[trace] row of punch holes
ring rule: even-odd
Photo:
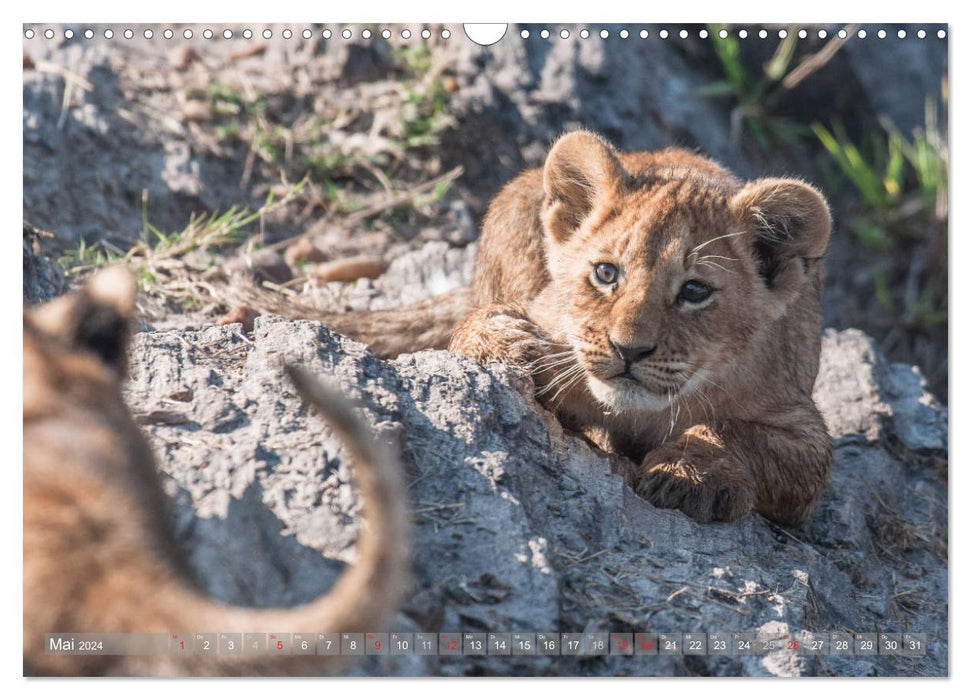
[[[720,38],[725,39],[732,35],[742,40],[756,36],[763,40],[774,34],[783,39],[788,36],[789,30],[783,29],[771,32],[765,29],[750,32],[746,29],[740,29],[730,32],[726,28],[716,31]],[[544,40],[556,35],[563,39],[570,39],[571,31],[565,28],[553,32],[545,28],[536,33]],[[611,36],[610,30],[604,28],[594,32],[584,27],[577,32],[580,38],[586,39],[595,33],[605,40]],[[354,38],[354,30],[345,27],[337,33],[345,40]],[[201,31],[202,38],[213,39],[217,34],[211,27]],[[410,28],[402,28],[399,33],[401,38],[407,40],[414,36]],[[173,39],[176,33],[169,27],[159,33],[165,39]],[[330,39],[336,35],[331,29],[325,27],[320,33],[323,39]],[[255,35],[252,29],[240,30],[240,37],[251,40]],[[196,34],[190,27],[181,31],[183,39],[192,39]],[[157,33],[151,28],[147,28],[142,31],[144,39],[153,39]],[[296,33],[287,27],[280,32],[283,39],[291,39]],[[882,28],[874,32],[877,38],[884,39],[893,34]],[[122,31],[122,36],[127,39],[133,39],[136,33],[131,27]],[[232,39],[235,35],[234,31],[227,28],[221,32],[222,39]],[[304,28],[299,34],[305,39],[313,39],[314,31]],[[95,31],[89,28],[82,31],[82,36],[87,39],[94,39]],[[665,39],[674,34],[667,29],[657,31],[658,38]],[[33,39],[37,34],[33,28],[27,28],[24,32],[25,39]],[[360,36],[365,39],[371,39],[374,32],[366,28],[360,31]],[[847,29],[841,29],[833,33],[840,39],[846,39],[849,35]],[[42,34],[47,39],[54,39],[57,33],[49,27]],[[273,31],[267,28],[258,33],[265,39],[272,39]],[[418,32],[422,39],[431,39],[432,32],[427,28]],[[617,32],[618,38],[627,39],[632,35],[626,28]],[[697,31],[698,38],[705,39],[711,35],[708,29],[701,29]],[[643,40],[652,35],[646,28],[635,32]],[[865,39],[869,35],[866,29],[859,29],[854,31],[858,38]],[[820,40],[830,36],[825,28],[814,32]],[[914,33],[918,39],[924,39],[929,35],[925,29],[919,29]],[[394,35],[390,29],[386,28],[379,32],[384,39],[389,39]],[[909,33],[903,28],[896,31],[897,39],[906,39]],[[63,31],[64,38],[71,39],[75,36],[74,29],[68,28]],[[800,39],[808,38],[810,31],[803,28],[796,32]],[[106,39],[114,39],[115,31],[109,28],[102,32]],[[684,40],[690,36],[688,29],[682,29],[675,34]],[[522,28],[519,33],[524,40],[532,35],[529,28]],[[442,39],[449,39],[453,33],[446,28],[439,32]],[[939,29],[936,36],[942,40],[948,35],[945,29]]]

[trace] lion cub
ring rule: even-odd
[[[149,446],[123,402],[121,387],[126,369],[126,347],[133,321],[135,283],[122,268],[109,268],[93,278],[86,288],[24,314],[24,667],[26,675],[180,674],[313,674],[335,670],[341,656],[264,657],[244,656],[58,656],[45,654],[45,633],[200,632],[362,631],[380,629],[397,606],[407,572],[407,535],[404,493],[397,462],[380,446],[340,394],[325,388],[303,369],[286,368],[301,395],[324,414],[352,450],[365,500],[368,525],[361,531],[358,562],[345,570],[333,589],[308,604],[290,609],[245,609],[215,601],[191,585],[166,525],[165,501]]]
[[[660,508],[678,508],[699,521],[737,519],[754,508],[773,520],[796,525],[808,515],[827,482],[831,462],[830,439],[811,395],[818,368],[821,340],[821,261],[831,229],[828,204],[817,190],[795,179],[764,179],[744,184],[716,163],[678,149],[649,153],[619,153],[593,133],[577,132],[562,136],[549,152],[544,169],[524,172],[495,198],[484,223],[473,293],[476,309],[454,333],[450,348],[481,360],[508,360],[531,369],[537,377],[537,393],[566,425],[583,432],[603,448],[630,456],[639,466],[627,475],[635,491]]]
[[[769,178],[745,183],[714,162],[679,149],[621,154],[593,133],[579,131],[562,136],[551,149],[543,168],[523,172],[495,197],[484,221],[472,287],[404,309],[326,318],[336,328],[371,343],[380,355],[443,346],[481,361],[501,361],[521,366],[534,374],[538,398],[565,424],[605,449],[630,457],[638,466],[626,477],[638,494],[661,508],[677,508],[700,521],[737,519],[753,509],[780,523],[797,524],[808,515],[827,483],[831,459],[830,439],[811,395],[818,368],[821,339],[821,261],[831,230],[829,205],[816,189],[798,180]]]

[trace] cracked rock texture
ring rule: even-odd
[[[353,560],[360,502],[344,450],[325,423],[305,409],[279,369],[283,360],[299,363],[335,381],[361,404],[361,414],[374,426],[376,438],[397,444],[406,472],[414,526],[413,588],[388,631],[618,631],[693,632],[754,631],[778,635],[810,631],[921,632],[929,636],[926,658],[799,656],[778,652],[766,656],[542,657],[369,657],[353,674],[794,675],[943,675],[947,674],[946,411],[924,390],[919,372],[887,361],[860,331],[826,332],[816,394],[835,442],[833,479],[814,516],[801,529],[784,531],[754,513],[733,524],[696,524],[678,512],[657,509],[635,496],[611,470],[611,459],[561,430],[554,419],[530,399],[523,381],[498,364],[487,369],[447,352],[421,352],[384,363],[365,347],[312,322],[262,316],[249,338],[235,325],[192,331],[139,333],[134,344],[128,399],[151,440],[174,502],[173,525],[200,584],[223,600],[250,605],[296,604],[328,589],[342,567]]]

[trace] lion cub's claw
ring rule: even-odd
[[[754,489],[725,462],[727,458],[698,455],[685,454],[682,447],[664,445],[648,455],[635,486],[635,491],[647,501],[660,508],[678,509],[693,519],[700,522],[737,520],[751,511],[755,503]]]

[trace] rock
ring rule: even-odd
[[[779,635],[808,631],[919,632],[928,635],[927,657],[796,656],[777,651],[768,656],[538,657],[368,657],[354,674],[774,675],[947,675],[947,552],[946,413],[921,386],[919,372],[886,363],[871,341],[859,331],[826,332],[816,394],[834,438],[834,477],[814,516],[799,530],[783,530],[754,513],[733,524],[697,524],[678,512],[659,510],[639,499],[611,470],[611,459],[558,428],[557,421],[516,389],[516,379],[501,365],[485,368],[450,353],[426,351],[383,362],[364,347],[311,322],[260,316],[250,342],[233,325],[190,332],[141,333],[135,339],[128,399],[153,444],[174,503],[173,525],[201,585],[223,600],[252,605],[297,604],[328,588],[345,562],[353,561],[360,503],[345,452],[325,423],[305,410],[279,367],[287,359],[333,379],[361,403],[361,414],[374,426],[376,438],[396,444],[406,468],[414,526],[413,589],[388,631],[509,632],[653,631],[666,632],[762,631]]]
[[[729,110],[723,102],[697,98],[700,89],[715,79],[704,65],[694,64],[686,57],[679,42],[616,37],[621,26],[610,26],[611,37],[603,40],[595,30],[587,39],[545,40],[533,29],[531,37],[522,39],[519,27],[510,27],[502,41],[485,49],[471,42],[452,42],[444,49],[446,63],[457,78],[449,102],[458,125],[443,136],[447,166],[461,163],[467,175],[458,185],[464,200],[471,203],[479,216],[492,196],[522,168],[540,166],[551,141],[568,129],[581,127],[600,132],[622,150],[652,150],[677,144],[688,148],[702,147],[708,155],[728,164],[741,176],[750,176],[752,169],[739,148],[731,143]]]
[[[307,291],[314,294],[313,302],[316,307],[333,311],[341,311],[391,308],[429,298],[435,295],[442,294],[472,281],[477,244],[472,244],[462,248],[455,248],[442,241],[427,241],[418,249],[401,252],[393,248],[386,258],[391,261],[386,272],[376,279],[361,278],[350,284],[331,282]]]
[[[850,68],[860,87],[855,99],[869,102],[869,113],[888,117],[903,132],[908,135],[915,129],[925,127],[925,106],[928,99],[937,104],[946,90],[946,79],[948,59],[948,41],[935,38],[937,27],[926,27],[931,37],[925,40],[916,39],[917,30],[925,25],[902,25],[909,38],[892,42],[876,41],[848,41],[844,47]],[[894,66],[894,90],[886,90],[886,65],[891,62]]]
[[[54,258],[44,254],[41,236],[43,232],[37,232],[33,226],[25,221],[24,225],[23,248],[23,297],[24,303],[35,304],[50,300],[63,292],[67,285],[63,268]]]

